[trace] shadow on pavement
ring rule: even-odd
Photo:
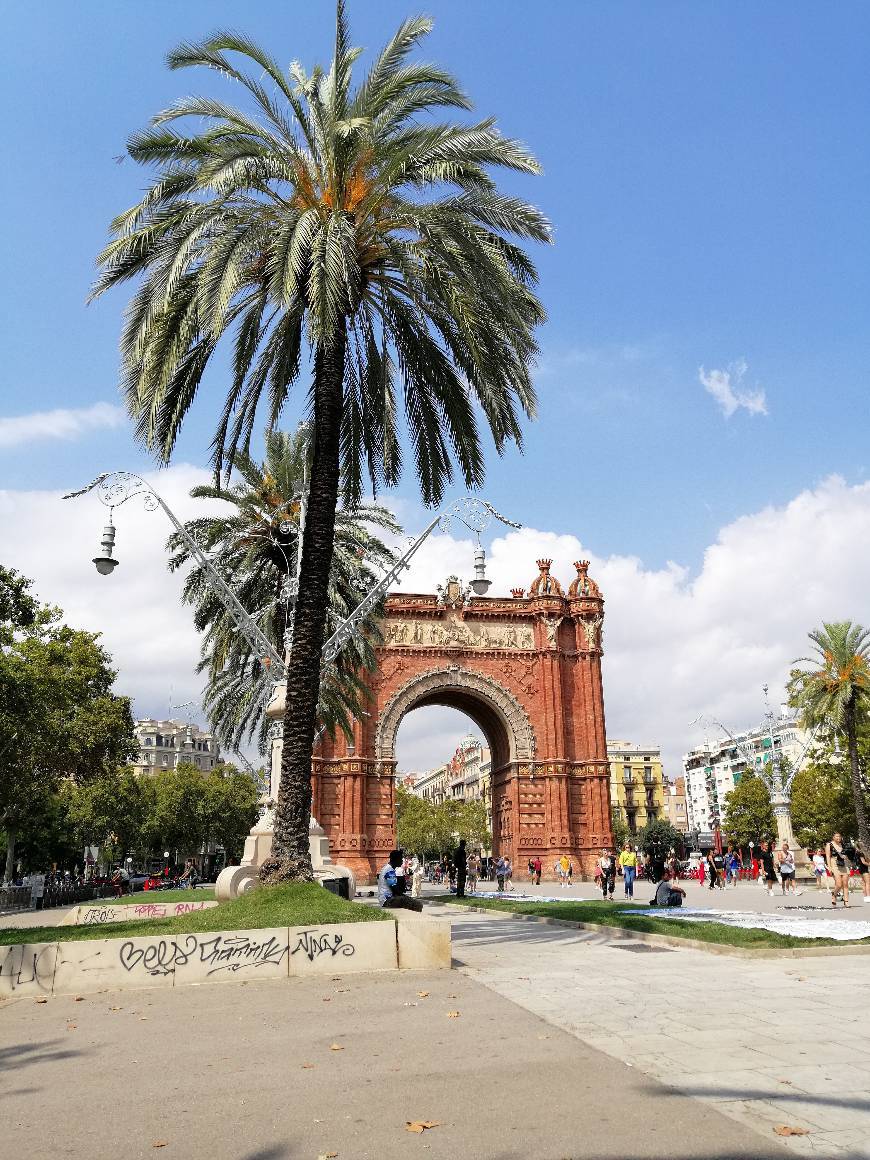
[[[812,1103],[825,1106],[839,1107],[870,1111],[870,1098],[855,1096],[831,1096],[801,1091],[778,1091],[774,1094],[742,1088],[715,1088],[680,1084],[679,1088],[664,1088],[657,1093],[661,1095],[686,1095],[707,1098],[713,1096],[724,1099],[739,1100],[772,1100],[777,1104],[790,1102],[801,1103]]]
[[[57,1045],[67,1041],[57,1039],[39,1043],[24,1043],[0,1048],[0,1071],[11,1067],[16,1069],[33,1064],[72,1058],[85,1054],[83,1051],[66,1048],[62,1050],[52,1050]]]

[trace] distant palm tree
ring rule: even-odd
[[[303,489],[305,462],[311,443],[306,431],[292,435],[275,431],[266,433],[264,462],[258,463],[246,452],[238,451],[235,462],[236,482],[227,487],[202,485],[191,489],[192,498],[220,501],[227,505],[226,515],[193,518],[185,524],[187,532],[205,549],[222,576],[231,578],[236,597],[280,655],[284,655],[289,614],[288,581],[294,572],[300,520],[299,497]],[[214,732],[231,751],[256,737],[261,754],[266,752],[267,721],[263,713],[274,681],[268,666],[236,631],[235,623],[208,583],[205,570],[197,564],[188,572],[183,591],[184,600],[195,607],[194,624],[203,635],[199,670],[209,673],[204,703]],[[352,507],[341,507],[336,514],[335,546],[330,582],[327,627],[330,632],[345,618],[395,558],[374,530],[396,535],[402,531],[389,510],[379,505],[361,503]],[[352,718],[360,715],[367,690],[364,674],[374,666],[373,643],[380,641],[376,610],[323,677],[317,718],[332,732],[337,726],[350,731]],[[191,556],[183,540],[173,532],[168,541],[172,571],[189,562]]]
[[[859,719],[870,708],[870,630],[847,621],[829,624],[808,634],[815,647],[816,656],[800,658],[793,663],[807,662],[817,666],[809,670],[793,669],[788,687],[791,703],[800,710],[807,728],[827,727],[845,738],[850,764],[851,782],[859,839],[865,850],[870,851],[870,833],[858,755],[857,728]]]
[[[262,402],[269,427],[277,423],[293,383],[311,373],[308,401],[313,425],[312,471],[296,626],[289,664],[280,791],[276,811],[273,877],[309,877],[308,828],[311,794],[310,769],[339,489],[355,502],[367,475],[373,486],[396,484],[401,474],[401,433],[408,433],[424,502],[438,504],[457,464],[465,485],[477,488],[485,477],[478,423],[483,420],[498,451],[521,442],[520,418],[536,410],[529,366],[537,351],[534,331],[545,315],[534,289],[537,270],[516,238],[549,241],[550,227],[538,209],[499,191],[488,171],[494,167],[535,175],[539,165],[524,146],[499,134],[492,119],[470,124],[435,120],[438,108],[471,108],[452,76],[433,66],[407,59],[432,25],[424,17],[405,20],[356,89],[350,86],[359,49],[350,47],[343,0],[338,1],[332,66],[308,74],[295,62],[286,73],[261,47],[236,33],[220,33],[199,45],[182,45],[169,56],[169,67],[205,66],[232,80],[254,107],[254,114],[209,97],[184,97],[128,142],[130,157],[157,170],[141,202],[115,218],[94,295],[132,279],[138,280],[122,333],[123,390],[139,438],[164,461],[170,460],[178,433],[220,345],[231,345],[231,376],[212,444],[215,472],[226,469],[248,445]],[[193,117],[190,136],[176,125]]]

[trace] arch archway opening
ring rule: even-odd
[[[418,773],[430,770],[450,760],[461,743],[469,737],[478,737],[488,749],[493,771],[510,761],[510,744],[505,726],[493,709],[474,697],[433,695],[406,709],[399,724],[394,745],[397,775]]]

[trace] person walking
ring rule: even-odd
[[[506,892],[512,891],[512,862],[510,858],[505,858],[504,883],[504,888]]]
[[[540,857],[536,855],[533,861],[534,877],[534,884],[539,886],[541,882],[542,864]]]
[[[571,868],[570,861],[567,855],[563,853],[558,862],[560,881],[560,886],[564,888],[568,887],[570,879],[570,874]]]
[[[789,893],[801,895],[802,891],[797,891],[795,882],[796,872],[795,856],[786,840],[778,857],[778,866],[783,895]]]
[[[497,890],[500,894],[504,892],[505,882],[505,874],[506,866],[504,857],[500,856],[496,864],[496,878]]]
[[[721,858],[721,855],[716,855],[712,849],[707,853],[706,860],[706,867],[709,884],[708,889],[712,891],[717,887],[722,888],[722,882],[717,864],[717,857]]]
[[[477,852],[473,852],[468,856],[467,867],[467,879],[469,891],[474,894],[477,890],[479,874],[480,860]]]
[[[763,874],[763,880],[769,896],[773,896],[773,888],[777,881],[774,851],[772,840],[761,843],[761,863]]]
[[[727,887],[732,885],[733,877],[733,860],[734,852],[733,845],[729,844],[725,856],[725,886]]]
[[[853,865],[862,882],[864,904],[870,904],[870,855],[864,849],[859,841],[855,843],[853,854]]]
[[[827,874],[827,866],[824,852],[821,850],[816,850],[812,855],[813,870],[817,883],[817,891],[826,891],[826,886],[824,880]]]
[[[619,865],[622,871],[624,894],[625,899],[633,898],[633,888],[636,875],[637,863],[637,856],[627,840],[619,856]]]
[[[467,875],[467,864],[466,839],[460,839],[458,846],[454,854],[454,864],[456,868],[457,897],[464,897]]]
[[[615,860],[609,849],[610,848],[604,847],[598,862],[601,873],[601,880],[602,898],[613,901],[614,890],[615,886],[616,864]]]
[[[825,848],[828,871],[834,880],[831,887],[832,899],[832,906],[836,907],[837,894],[842,893],[844,908],[849,906],[848,897],[850,866],[850,861],[843,844],[840,832],[835,832]]]
[[[529,883],[532,884],[534,883],[535,872],[533,859],[529,858],[527,864],[529,879]]]
[[[704,888],[706,879],[706,858],[701,857],[698,864],[697,875],[700,888]]]

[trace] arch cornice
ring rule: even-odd
[[[429,700],[445,690],[459,692],[481,701],[496,714],[506,731],[510,761],[534,761],[536,744],[533,729],[527,714],[515,696],[499,682],[484,674],[455,665],[449,665],[430,669],[411,677],[392,694],[380,714],[376,731],[375,748],[377,761],[393,761],[395,753],[395,739],[401,721],[405,714],[421,702]]]

